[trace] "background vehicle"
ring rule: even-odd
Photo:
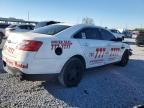
[[[136,39],[139,34],[139,31],[133,31],[132,34],[132,38]]]
[[[41,22],[37,23],[37,24],[34,29],[35,29],[46,26],[58,23],[59,23],[61,22],[53,21],[45,21]]]
[[[12,25],[8,26],[5,30],[5,36],[8,37],[9,36],[11,32],[26,32],[30,31],[34,29],[34,26],[32,25],[25,24],[22,24],[18,25]]]
[[[85,68],[91,68],[96,67],[108,64],[115,63],[121,66],[126,66],[129,60],[130,48],[128,44],[123,43],[110,32],[104,28],[98,27],[92,25],[80,24],[72,26],[64,24],[55,24],[49,26],[43,27],[30,32],[24,33],[14,33],[9,36],[5,44],[2,52],[3,64],[4,68],[7,72],[15,74],[18,73],[20,74],[21,78],[32,80],[35,76],[39,80],[43,77],[47,78],[48,75],[57,75],[61,84],[68,87],[77,86],[80,82],[82,78]]]
[[[138,36],[136,38],[136,45],[139,46],[144,45],[144,31],[140,31]]]
[[[127,38],[132,38],[132,33],[129,31],[125,30],[124,32],[123,30],[124,37]]]
[[[0,37],[2,38],[5,36],[4,31],[5,33],[5,28],[6,28],[11,24],[1,23],[0,24]]]
[[[116,35],[116,38],[122,38],[123,41],[124,39],[124,34],[115,29],[110,29],[110,30],[115,37]]]

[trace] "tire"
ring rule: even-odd
[[[126,50],[123,55],[120,62],[116,63],[117,65],[122,66],[123,66],[123,67],[127,65],[129,60],[129,54],[128,50]]]
[[[64,86],[69,87],[73,87],[78,86],[78,85],[80,82],[82,78],[84,72],[85,66],[84,68],[84,63],[78,58],[72,57],[74,58],[72,58],[69,60],[68,61],[64,66],[58,78],[59,78],[59,82]]]

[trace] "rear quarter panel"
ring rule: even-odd
[[[41,47],[35,56],[36,59],[55,59],[56,63],[57,61],[61,61],[61,66],[63,66],[67,60],[68,61],[72,56],[77,55],[82,55],[83,57],[83,52],[80,45],[76,39],[62,39],[58,38],[54,37],[56,38],[47,39],[43,40],[44,42],[43,46]],[[57,55],[55,52],[57,48],[61,48],[62,49],[62,53],[61,55]]]
[[[83,53],[80,45],[76,39],[64,39],[54,38],[50,38],[52,39],[44,40],[43,40],[44,42],[42,47],[40,48],[35,57],[37,58],[46,59],[64,59],[72,57],[73,55],[77,55],[79,54],[83,55]],[[61,48],[62,50],[62,54],[60,55],[56,55],[55,51],[57,48]]]

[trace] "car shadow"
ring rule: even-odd
[[[79,86],[71,88],[67,88],[60,85],[57,79],[58,78],[52,79],[48,80],[50,81],[42,82],[41,86],[54,97],[57,99],[62,101],[72,107],[78,107],[82,108],[93,107],[104,107],[111,106],[115,107],[117,106],[122,107],[131,107],[138,104],[142,104],[143,101],[144,100],[138,97],[137,98],[137,94],[135,94],[136,90],[136,88],[129,89],[129,87],[127,87],[127,83],[129,83],[130,82],[125,83],[125,76],[129,75],[131,72],[136,73],[138,68],[141,69],[141,67],[144,63],[144,61],[140,60],[136,60],[132,59],[126,67],[122,67],[111,65],[103,66],[98,68],[94,68],[86,71],[84,75],[83,79],[79,85]],[[134,67],[137,63],[138,65],[139,66],[135,70],[130,67]],[[143,88],[139,90],[144,90],[144,88]],[[131,77],[130,75],[129,80]],[[119,78],[120,80],[120,81],[118,80]],[[117,105],[116,106],[112,106],[115,105]]]

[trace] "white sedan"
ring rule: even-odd
[[[11,33],[16,32],[26,32],[30,31],[34,29],[34,26],[29,24],[20,24],[18,25],[12,25],[8,26],[5,30],[5,36],[8,37]]]
[[[77,86],[80,82],[84,73],[85,69],[96,67],[112,63],[115,63],[121,66],[126,66],[129,60],[129,55],[130,57],[131,51],[129,45],[121,42],[121,40],[115,38],[112,33],[105,29],[97,26],[81,24],[77,25],[73,25],[73,26],[59,23],[61,24],[56,24],[40,28],[35,30],[31,32],[23,33],[14,33],[9,36],[4,46],[2,53],[3,64],[4,70],[11,74],[18,74],[22,79],[33,80],[42,80],[47,78],[52,75],[56,75],[59,79],[60,83],[67,87]]]
[[[117,38],[122,38],[120,39],[124,40],[124,34],[119,31],[115,29],[110,29],[110,32]]]

